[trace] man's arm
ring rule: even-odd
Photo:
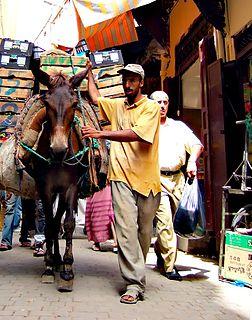
[[[192,148],[190,156],[188,160],[186,171],[186,172],[189,177],[193,177],[196,175],[197,171],[197,167],[196,162],[202,152],[204,148],[203,146],[199,144],[196,144],[192,146]]]
[[[81,131],[82,131],[83,138],[88,138],[107,139],[112,141],[125,142],[130,142],[139,141],[146,142],[137,135],[133,130],[129,129],[122,130],[118,131],[110,131],[106,130],[102,131],[86,126],[84,127],[83,127]]]
[[[90,62],[88,73],[88,92],[91,99],[94,105],[98,105],[98,97],[100,97],[101,96],[96,86],[93,75],[92,70],[92,65]]]

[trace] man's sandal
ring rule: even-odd
[[[20,242],[20,247],[29,247],[29,249],[31,245],[31,241],[29,240],[24,241]]]
[[[10,245],[8,245],[4,243],[0,243],[0,251],[5,251],[13,249],[12,248],[12,246]]]
[[[33,256],[36,257],[40,257],[45,256],[45,252],[43,248],[38,247],[36,248],[35,249],[33,253]]]
[[[142,293],[137,290],[132,289],[128,289],[120,298],[120,302],[122,303],[129,304],[135,304],[140,300],[144,300],[144,296],[143,293]]]

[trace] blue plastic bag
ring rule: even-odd
[[[205,210],[197,178],[196,177],[192,178],[188,178],[185,185],[178,207],[175,214],[173,223],[175,232],[179,235],[183,237],[203,237],[206,232],[206,225]]]

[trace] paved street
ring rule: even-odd
[[[91,246],[84,237],[81,230],[76,230],[74,238],[74,253],[75,261],[74,266],[75,276],[73,293],[61,293],[57,291],[56,284],[41,284],[40,276],[44,269],[43,258],[36,258],[32,256],[32,249],[18,247],[18,235],[16,231],[13,250],[5,252],[0,252],[0,319],[22,319],[26,318],[30,320],[72,319],[91,320],[161,320],[165,319],[174,320],[251,320],[250,312],[251,308],[251,289],[244,287],[238,287],[232,284],[218,281],[218,265],[213,261],[179,252],[177,262],[177,266],[183,278],[183,282],[170,281],[161,276],[155,268],[155,255],[151,247],[147,261],[147,287],[145,301],[139,302],[135,305],[127,305],[119,303],[119,292],[122,288],[123,284],[118,267],[116,254],[112,252],[97,252],[90,250]],[[65,240],[60,240],[63,247]]]

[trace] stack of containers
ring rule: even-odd
[[[12,135],[20,112],[24,105],[26,99],[33,94],[34,80],[33,73],[29,70],[31,61],[33,57],[33,43],[26,41],[13,40],[5,38],[0,40],[0,145]]]
[[[87,61],[91,60],[93,67],[93,72],[96,84],[102,96],[114,98],[117,97],[124,96],[124,92],[122,84],[122,77],[116,72],[123,68],[123,59],[120,50],[112,51],[106,51],[94,53],[90,53],[89,58],[85,55],[86,54],[75,56],[66,55],[64,51],[61,56],[58,51],[56,54],[52,51],[42,53],[40,57],[40,63],[41,69],[51,75],[53,75],[58,72],[62,72],[70,77],[86,68]],[[85,79],[81,82],[80,91],[87,91],[87,80]],[[40,90],[45,90],[47,89],[40,83]]]
[[[5,68],[12,69],[29,69],[33,52],[33,47],[34,47],[33,43],[26,41],[14,40],[7,38],[2,38],[4,39],[0,39],[1,40],[0,47],[0,66]]]

